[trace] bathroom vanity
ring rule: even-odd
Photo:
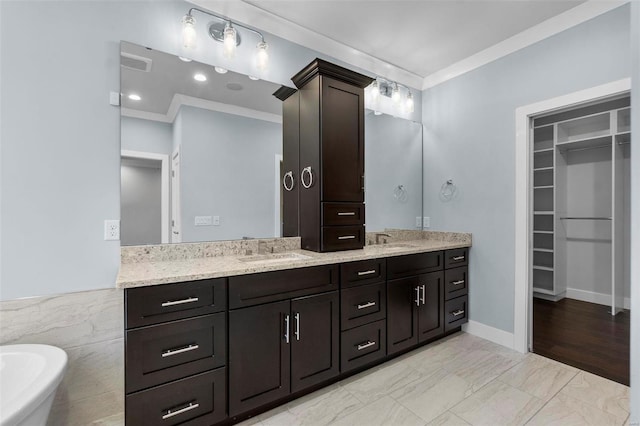
[[[367,246],[363,249],[333,253],[322,253],[294,250],[271,253],[271,248],[282,239],[300,243],[298,238],[265,240],[268,254],[211,256],[198,249],[198,257],[175,259],[164,253],[164,260],[146,260],[144,254],[122,264],[117,286],[125,289],[125,423],[132,425],[182,424],[205,425],[236,422],[388,360],[398,355],[458,330],[468,319],[468,259],[471,240],[468,234],[413,232],[422,239]]]

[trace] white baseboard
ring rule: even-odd
[[[572,299],[588,302],[609,306],[611,305],[611,295],[609,294],[598,293],[594,292],[571,288],[567,288],[566,293],[566,297]],[[624,298],[624,309],[630,309],[630,298]]]
[[[506,347],[510,349],[514,348],[514,334],[474,321],[470,320],[467,324],[462,325],[462,330],[465,332],[492,342]]]

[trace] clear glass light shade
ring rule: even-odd
[[[223,50],[223,54],[225,58],[230,59],[235,56],[236,47],[237,41],[236,43],[237,37],[236,30],[230,25],[232,24],[228,22],[224,30],[223,37],[223,42],[224,46]]]
[[[378,100],[380,95],[380,91],[379,87],[378,82],[377,80],[374,80],[371,85],[370,88],[371,101],[375,104]]]
[[[262,40],[257,46],[257,66],[258,70],[262,71],[266,71],[268,64],[269,59],[268,52],[268,44]]]
[[[408,91],[406,100],[405,105],[406,111],[409,113],[413,113],[414,111],[414,102],[412,94],[410,91]]]
[[[400,100],[400,94],[398,86],[397,87],[397,83],[394,87],[392,91],[392,95],[391,97],[393,102],[397,104]]]
[[[197,37],[195,27],[196,20],[191,15],[187,14],[182,18],[183,30],[182,34],[183,40],[183,46],[186,48],[195,48],[196,42]]]

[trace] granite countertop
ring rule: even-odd
[[[233,276],[363,260],[467,247],[471,247],[471,234],[450,233],[386,231],[392,234],[389,244],[367,245],[362,249],[324,253],[320,253],[299,249],[299,238],[258,240],[218,243],[198,243],[173,246],[167,251],[164,247],[154,250],[156,246],[123,247],[122,262],[116,284],[116,288],[130,288],[195,280]],[[265,255],[257,254],[257,249],[252,251],[253,255],[240,254],[245,252],[249,246],[256,247],[260,241],[269,249],[279,247],[278,251]],[[206,251],[216,245],[216,252]],[[165,254],[170,250],[174,251],[172,255]],[[206,249],[202,248],[202,244],[207,244]],[[226,252],[218,247],[225,247]],[[164,256],[157,256],[161,251]]]

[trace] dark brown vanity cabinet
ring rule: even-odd
[[[445,252],[445,331],[453,330],[462,324],[468,322],[468,287],[469,283],[468,274],[468,248],[460,248],[462,249],[449,250]]]
[[[339,316],[338,271],[336,266],[319,267],[266,273],[230,278],[230,291],[231,295],[244,291],[268,294],[268,298],[282,300],[229,310],[229,415],[234,416],[283,398],[291,393],[299,391],[338,376],[339,372]],[[316,295],[318,288],[334,290]],[[246,285],[251,282],[255,282],[254,289]],[[231,306],[245,305],[253,302],[240,303]],[[293,293],[302,297],[290,298]],[[237,298],[233,300],[247,300],[248,298]],[[290,281],[295,276],[298,281]]]
[[[125,419],[127,424],[134,425],[182,424],[209,425],[227,419],[226,398],[226,287],[226,278],[205,280],[125,290]]]
[[[408,349],[422,342],[433,339],[444,333],[444,293],[443,252],[434,252],[390,258],[387,261],[387,276],[391,278],[387,283],[387,352],[391,354]]]
[[[284,206],[284,229],[292,231],[295,227],[292,223],[297,218],[303,249],[323,252],[363,248],[365,242],[364,223],[364,88],[372,82],[371,78],[319,59],[316,59],[291,79],[299,90],[294,94],[282,88],[275,95],[284,101],[283,112],[284,143],[283,156],[286,171],[283,177],[283,185],[289,194],[285,195],[285,204],[298,196],[298,214],[288,213],[291,204]],[[295,156],[297,151],[298,169],[293,171],[296,161],[286,157]],[[290,182],[294,182],[294,187],[289,191]]]

